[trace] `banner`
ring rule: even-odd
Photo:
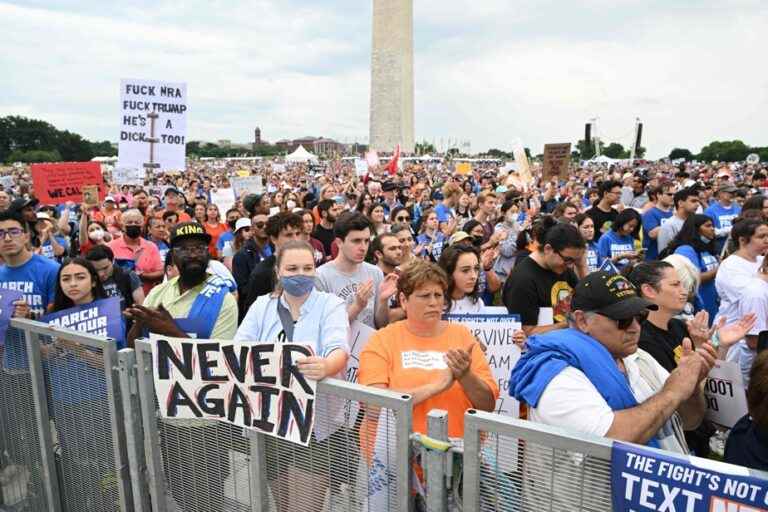
[[[705,382],[704,391],[707,406],[706,418],[714,423],[731,429],[748,411],[745,390],[742,380],[742,375],[738,363],[718,360],[710,372]]]
[[[146,173],[144,167],[115,167],[112,172],[113,183],[117,185],[132,185],[143,186]]]
[[[445,319],[451,322],[460,323],[470,329],[475,338],[486,347],[485,355],[488,361],[493,376],[497,381],[500,391],[494,412],[513,417],[519,417],[519,402],[513,398],[509,396],[509,381],[511,372],[521,355],[520,348],[514,344],[512,336],[514,332],[523,328],[518,315],[498,314],[484,314],[457,314],[445,315]]]
[[[248,176],[246,177],[234,177],[230,179],[230,182],[235,199],[241,198],[249,194],[264,194],[264,188],[263,181],[261,176]]]
[[[122,79],[120,86],[121,119],[118,152],[118,167],[145,168],[145,164],[156,164],[159,170],[185,170],[187,99],[187,87],[185,83],[170,83],[146,80]]]
[[[31,164],[31,172],[35,197],[43,204],[63,204],[69,201],[79,203],[83,202],[82,187],[90,185],[97,185],[99,192],[99,201],[103,201],[106,196],[106,190],[101,171],[101,164],[97,162],[67,162],[63,163]]]
[[[78,306],[43,316],[40,321],[50,325],[86,333],[96,336],[114,338],[119,349],[125,347],[125,329],[120,308],[120,298],[116,297],[109,298],[98,300],[82,306]]]
[[[612,502],[614,512],[625,512],[645,510],[700,512],[765,512],[768,508],[768,482],[750,476],[746,468],[695,457],[678,457],[640,447],[619,442],[613,442],[611,469]]]
[[[151,334],[155,393],[162,417],[170,419],[216,419],[241,427],[250,428],[277,438],[307,446],[311,437],[315,418],[316,382],[303,376],[295,364],[297,360],[314,355],[311,346],[294,343],[263,343],[177,338],[172,338]]]
[[[548,181],[550,178],[557,177],[561,179],[568,179],[569,169],[571,154],[571,143],[559,143],[557,144],[545,144],[544,149],[544,153],[543,180]]]
[[[24,296],[21,292],[13,290],[0,289],[0,347],[4,346],[6,335],[15,306],[12,304],[16,301],[23,300]]]

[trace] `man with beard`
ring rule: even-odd
[[[320,223],[316,226],[312,236],[323,244],[325,253],[330,259],[332,252],[332,246],[335,239],[334,230],[334,224],[338,216],[341,212],[341,206],[331,199],[326,199],[319,202],[317,207],[320,218]]]
[[[112,240],[108,245],[115,257],[114,263],[124,269],[134,271],[142,281],[145,294],[149,292],[163,277],[163,263],[157,245],[141,237],[144,224],[144,217],[138,209],[132,209],[125,212],[122,217],[123,227],[123,236]]]
[[[385,277],[396,270],[394,269],[401,264],[403,252],[401,244],[396,235],[385,233],[373,239],[370,246],[369,252],[373,257],[373,261],[382,271]]]
[[[207,247],[211,237],[198,222],[189,222],[176,225],[170,240],[172,258],[180,274],[152,289],[143,304],[126,309],[125,314],[136,322],[127,336],[131,347],[135,338],[150,332],[175,337],[195,337],[199,339],[232,339],[237,329],[237,304],[224,280],[207,272],[210,257]]]

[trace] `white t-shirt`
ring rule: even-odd
[[[473,300],[471,297],[467,296],[458,300],[453,300],[450,308],[447,313],[450,314],[475,314],[484,312],[485,305],[481,299]]]
[[[758,256],[756,262],[751,262],[738,255],[734,254],[725,259],[718,268],[715,280],[716,289],[720,298],[720,305],[717,317],[725,316],[727,324],[739,318],[738,309],[738,302],[745,289],[755,277],[762,263],[762,256]]]
[[[375,306],[378,300],[378,288],[384,277],[382,270],[378,267],[365,262],[361,263],[352,275],[339,271],[335,262],[330,262],[319,267],[316,272],[316,286],[318,290],[334,294],[340,297],[348,305],[354,302],[358,287],[372,279],[374,291],[365,308],[358,315],[356,319],[374,329],[376,328],[374,321],[375,311]]]
[[[565,428],[573,429],[605,438],[613,422],[615,413],[583,372],[569,365],[550,381],[541,396],[537,407],[530,410],[532,421]],[[669,376],[668,372],[645,351],[640,349],[635,353],[623,359],[632,393],[639,405],[656,394]],[[679,443],[675,437],[671,422],[667,421],[656,435],[663,449],[684,453],[685,449]],[[641,374],[639,357],[653,373],[654,384],[648,382]]]

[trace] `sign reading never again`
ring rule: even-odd
[[[297,360],[314,355],[311,346],[294,343],[243,343],[228,341],[172,338],[151,334],[154,380],[156,397],[163,418],[178,419],[216,419],[241,427],[251,428],[274,437],[307,446],[313,429],[316,391],[316,382],[304,377],[295,364]]]

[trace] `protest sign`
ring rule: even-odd
[[[118,167],[145,168],[145,164],[155,165],[158,170],[185,170],[187,99],[187,84],[144,80],[124,79],[120,85],[121,118],[118,151]]]
[[[597,271],[606,272],[612,275],[616,275],[621,274],[619,270],[613,262],[609,259],[605,259],[599,267]]]
[[[307,446],[312,433],[315,418],[316,382],[305,378],[295,365],[297,360],[314,355],[311,346],[294,343],[244,343],[220,340],[172,338],[151,334],[155,393],[162,417],[172,419],[211,419],[220,420],[236,426],[250,428],[280,439]]]
[[[252,193],[257,194],[264,194],[264,188],[261,176],[249,176],[245,177],[233,177],[230,181],[235,200]]]
[[[496,314],[453,314],[444,316],[447,321],[460,323],[470,329],[475,338],[487,347],[485,354],[494,378],[497,382],[501,393],[496,403],[496,413],[518,418],[519,412],[519,402],[509,396],[509,380],[511,372],[521,355],[520,348],[514,344],[512,337],[515,330],[520,330],[522,326],[518,315]]]
[[[695,457],[677,457],[669,454],[619,442],[613,442],[611,470],[612,503],[614,512],[628,512],[636,510],[656,510],[698,512],[758,512],[768,510],[768,486],[765,481],[751,476],[746,468]]]
[[[512,144],[513,155],[517,166],[518,175],[526,186],[530,186],[533,182],[533,177],[531,173],[530,166],[525,149],[520,139],[515,139]]]
[[[145,170],[143,167],[115,167],[112,172],[113,182],[117,185],[137,185],[141,186],[144,184]]]
[[[348,340],[350,351],[347,363],[346,374],[345,380],[349,382],[358,382],[359,361],[361,351],[367,343],[369,338],[375,331],[366,324],[356,320],[353,320],[350,325]]]
[[[14,302],[23,299],[23,295],[21,292],[13,290],[0,289],[0,348],[5,344],[6,333],[10,323],[10,320],[14,311]]]
[[[284,173],[286,169],[286,168],[285,164],[272,163],[271,168],[272,166],[272,171],[275,173]]]
[[[731,429],[747,412],[746,393],[743,385],[741,372],[738,363],[718,360],[716,365],[710,372],[705,382],[704,391],[707,406],[706,418],[714,423]]]
[[[82,202],[85,206],[91,208],[99,206],[99,200],[98,187],[95,185],[87,185],[82,187]]]
[[[456,163],[455,168],[456,173],[463,175],[467,175],[471,174],[472,170],[472,166],[471,163],[467,162],[460,162]]]
[[[545,144],[544,149],[544,156],[543,179],[548,180],[556,177],[562,179],[567,179],[568,177],[571,154],[571,143],[559,143],[557,144]]]
[[[356,176],[365,176],[368,172],[368,163],[364,160],[356,157],[355,162],[355,166]]]
[[[14,178],[11,174],[7,176],[0,176],[0,186],[2,186],[4,191],[9,191],[13,188],[14,182]]]
[[[211,203],[215,204],[219,209],[223,216],[234,204],[233,191],[231,188],[220,188],[216,190],[210,192],[211,198]]]
[[[381,164],[377,153],[374,149],[370,151],[366,152],[365,157],[368,167],[377,167]]]
[[[64,163],[31,164],[31,173],[35,195],[42,204],[63,204],[69,201],[79,203],[83,202],[83,187],[93,185],[98,186],[98,200],[103,200],[106,195],[106,190],[101,171],[101,165],[97,162],[68,162]]]
[[[125,331],[120,308],[120,299],[116,297],[98,300],[82,306],[77,306],[43,316],[41,321],[50,325],[86,333],[101,337],[108,337],[116,340],[118,348],[123,348],[125,344]]]
[[[251,172],[247,169],[240,169],[236,171],[237,176],[240,177],[246,177],[251,176]]]

